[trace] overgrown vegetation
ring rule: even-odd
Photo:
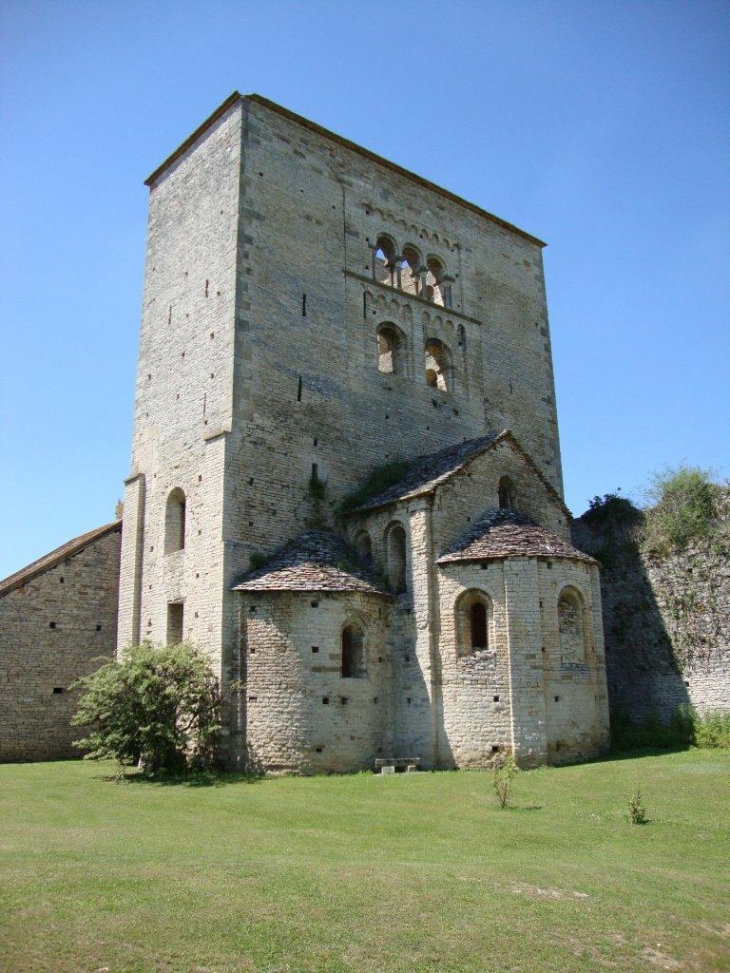
[[[186,643],[156,648],[148,642],[128,648],[120,662],[110,662],[75,684],[84,691],[72,723],[87,728],[89,734],[74,745],[86,751],[85,758],[95,760],[114,758],[120,766],[136,765],[147,775],[177,773],[208,768],[216,764],[218,743],[221,727],[219,689],[208,659]]]
[[[249,571],[256,571],[260,570],[266,566],[269,560],[269,557],[260,552],[255,552],[250,555],[249,564]]]
[[[607,493],[603,497],[595,496],[589,503],[589,508],[583,516],[584,521],[590,526],[599,529],[605,529],[610,531],[617,528],[622,528],[640,523],[643,518],[642,512],[629,498],[621,496],[616,493]]]
[[[508,812],[484,796],[492,774],[471,772],[271,778],[254,782],[240,775],[210,775],[143,781],[135,773],[115,784],[112,765],[77,762],[0,766],[0,810],[3,822],[3,881],[0,885],[0,968],[9,973],[85,973],[106,968],[114,973],[284,973],[528,973],[587,973],[727,970],[727,792],[730,752],[691,751],[521,772]],[[640,784],[652,826],[629,826],[626,804],[635,783]]]
[[[718,486],[712,481],[712,472],[696,467],[683,465],[654,475],[647,491],[649,506],[646,511],[642,545],[650,552],[660,558],[684,550],[687,546],[710,536],[716,526]]]
[[[693,746],[705,749],[719,748],[730,750],[730,712],[713,711],[700,716],[693,707],[685,705],[676,709],[669,723],[662,723],[653,713],[644,722],[636,722],[618,712],[611,714],[611,746],[613,751],[656,750],[682,749]]]
[[[359,488],[347,496],[339,506],[338,515],[343,516],[372,499],[396,484],[408,474],[410,468],[409,464],[403,461],[393,461],[374,468]]]

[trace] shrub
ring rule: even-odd
[[[647,823],[646,810],[643,804],[640,791],[636,788],[629,802],[629,812],[631,823],[637,825]]]
[[[107,663],[95,673],[78,681],[83,694],[72,724],[89,728],[88,735],[74,744],[87,751],[85,759],[115,758],[121,765],[139,765],[144,772],[151,775],[211,767],[216,764],[218,740],[221,727],[218,685],[207,658],[185,644],[155,648],[148,642],[128,649],[121,661]]]
[[[696,717],[695,724],[695,742],[698,747],[710,749],[730,749],[730,712],[712,711],[701,717]]]
[[[519,772],[513,754],[501,758],[494,771],[493,784],[500,807],[503,809],[508,805],[510,787],[512,782]]]
[[[690,544],[710,535],[717,515],[716,505],[718,488],[712,481],[712,473],[697,467],[681,466],[654,475],[646,494],[651,505],[646,512],[644,539],[644,544],[649,551],[661,557],[683,550]]]

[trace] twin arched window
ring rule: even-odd
[[[463,593],[457,601],[455,606],[456,616],[457,654],[461,657],[488,649],[490,644],[490,631],[492,623],[492,602],[487,594],[477,589],[472,589]]]
[[[174,488],[167,497],[165,520],[165,552],[170,553],[185,548],[186,521],[186,500],[184,492],[179,488]]]
[[[411,244],[405,244],[401,255],[394,239],[386,234],[380,234],[373,248],[373,262],[372,269],[373,279],[380,283],[397,288],[408,294],[413,294],[440,306],[452,307],[451,285],[453,278],[447,272],[443,261],[438,257],[431,255],[424,260],[418,248]]]
[[[406,340],[402,331],[394,323],[386,322],[378,326],[376,334],[378,371],[384,374],[404,375],[407,371]],[[451,354],[446,344],[438,338],[429,338],[426,342],[424,352],[425,377],[427,386],[447,391],[452,387],[452,373]]]

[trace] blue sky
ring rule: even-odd
[[[132,409],[144,256],[147,192],[142,180],[235,89],[261,94],[461,195],[548,242],[545,258],[567,502],[577,515],[592,496],[618,489],[637,497],[652,471],[684,461],[730,476],[730,203],[730,5],[723,2],[520,2],[379,2],[175,0],[100,2],[5,0],[0,9],[0,107],[4,137],[0,163],[0,460],[0,578],[84,531],[111,520],[129,468]]]

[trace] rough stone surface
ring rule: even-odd
[[[667,723],[679,706],[690,704],[701,714],[713,710],[730,711],[730,502],[730,493],[725,492],[720,501],[721,525],[718,541],[704,541],[665,558],[650,557],[635,541],[636,528],[629,526],[609,528],[595,524],[585,515],[574,522],[574,543],[603,561],[601,576],[609,694],[612,710],[639,722],[654,716]]]
[[[115,657],[121,523],[117,522],[81,536],[0,583],[0,761],[63,759],[80,755],[71,745],[82,733],[68,724],[75,710],[78,694],[68,688],[75,680],[96,670],[104,661]]]
[[[569,548],[569,516],[562,499],[561,468],[540,240],[258,96],[234,96],[150,178],[150,214],[131,470],[126,494],[119,623],[120,643],[145,636],[159,642],[181,634],[210,655],[230,704],[229,762],[304,772],[370,767],[379,756],[418,758],[423,766],[486,765],[499,747],[513,749],[525,763],[597,752],[606,741],[596,567]],[[499,507],[507,476],[521,513],[548,532],[514,561],[502,550],[488,592],[479,566],[436,564],[485,513]],[[541,596],[539,579],[547,558],[556,565],[550,577],[576,589],[585,630],[583,665],[559,675],[576,686],[561,718],[548,718],[544,695],[553,677],[541,650],[554,642],[560,588]],[[468,586],[490,599],[490,647],[481,656],[454,635],[455,601]],[[342,520],[341,504],[377,466],[396,460],[408,462],[406,479]],[[251,556],[270,560],[250,573]]]

